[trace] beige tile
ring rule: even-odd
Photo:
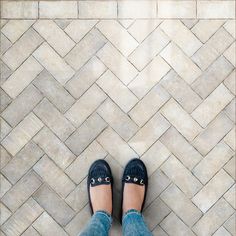
[[[54,77],[57,81],[63,85],[75,74],[74,70],[67,64],[65,62],[45,41],[36,51],[34,51],[33,55]]]
[[[96,82],[103,91],[121,108],[124,112],[128,112],[138,101],[138,98],[109,70],[103,74]]]
[[[49,44],[53,47],[55,51],[63,57],[75,46],[75,44],[56,23],[51,20],[38,20],[33,26],[33,27]]]
[[[46,181],[48,185],[62,197],[64,198],[72,191],[73,191],[76,186],[75,185],[63,171],[56,165],[45,155],[36,163],[33,168],[36,173],[42,178],[45,183]]]
[[[231,234],[222,226],[212,235],[215,236],[230,236]]]
[[[176,20],[165,20],[160,26],[160,27],[176,44],[183,50],[186,55],[190,57],[191,56],[202,46],[202,44],[196,36],[180,21]]]
[[[155,201],[153,201],[151,205],[150,205],[145,209],[144,214],[143,212],[144,217],[148,223],[147,224],[148,228],[151,230],[153,230],[166,216],[170,213],[170,209],[168,207],[160,198],[156,198]],[[155,214],[158,212],[160,214]]]
[[[2,198],[6,193],[7,195],[7,192],[11,189],[12,185],[2,174],[0,174],[1,188],[0,193],[0,197]]]
[[[191,87],[180,77],[172,70],[160,81],[161,84],[184,109],[185,110],[190,113],[191,112],[200,104],[202,100],[195,91],[193,91]]]
[[[66,55],[65,60],[70,66],[76,70],[78,70],[95,54],[99,49],[103,47],[106,42],[106,40],[104,36],[96,29],[92,29],[73,49]]]
[[[157,186],[154,188],[148,188],[147,193],[146,202],[144,208],[145,209],[162,193],[167,187],[171,182],[169,178],[159,169],[157,169],[154,173],[148,172],[149,178],[149,182],[150,186]],[[149,162],[145,162],[145,159],[144,161],[146,165]]]
[[[161,20],[153,19],[138,19],[128,28],[128,32],[140,43],[158,26],[162,21]]]
[[[67,197],[65,201],[65,204],[69,207],[75,211],[79,211],[83,209],[86,205],[88,203],[87,190],[87,180],[86,178],[78,185],[77,186]]]
[[[10,154],[14,155],[23,148],[38,131],[43,127],[43,123],[32,113],[31,113],[25,117],[24,120],[19,123],[10,133],[2,142],[2,144]]]
[[[163,57],[173,68],[188,84],[190,84],[201,75],[201,71],[193,62],[190,58],[185,55],[177,45],[172,42],[160,53],[161,57]]]
[[[159,168],[162,164],[170,155],[171,154],[169,150],[159,141],[157,141],[141,156],[141,158],[144,162],[147,168],[148,174],[150,176],[152,175],[155,170]]]
[[[72,105],[75,101],[75,100],[60,83],[56,80],[54,78],[48,71],[44,70],[40,74],[33,82],[33,83],[43,95],[45,97],[52,103],[55,105],[60,112],[65,113]]]
[[[41,149],[63,170],[75,159],[75,155],[66,147],[64,143],[60,142],[62,141],[56,137],[48,128],[44,127],[34,138],[33,141],[40,146]]]
[[[15,127],[36,105],[42,100],[42,96],[40,92],[33,85],[29,85],[17,98],[13,100],[11,104],[1,113],[2,117],[13,127]],[[4,122],[3,121],[2,132],[2,136],[8,132],[7,126],[4,126]],[[22,77],[17,78],[20,80]],[[6,130],[3,129],[3,125],[5,128]]]
[[[169,122],[160,114],[156,113],[132,138],[128,142],[131,147],[140,155],[141,155],[163,134],[170,126]]]
[[[234,184],[224,195],[224,197],[229,204],[230,202],[230,204],[235,210],[236,206],[235,193],[236,193],[235,190],[236,192],[236,187]]]
[[[161,112],[166,119],[189,141],[192,141],[201,131],[202,129],[194,119],[173,99],[171,99],[161,108]]]
[[[64,200],[45,184],[43,185],[42,185],[38,191],[34,193],[33,197],[46,212],[58,223],[63,226],[64,226],[75,216],[75,212],[68,206]]]
[[[47,99],[43,99],[34,109],[34,113],[40,118],[42,122],[48,126],[60,139],[64,141],[65,140],[75,131],[75,127],[55,108],[52,103],[50,103]]]
[[[161,18],[195,18],[196,16],[196,2],[194,1],[170,1],[166,0],[168,1],[158,1],[158,17]]]
[[[229,20],[224,24],[224,28],[235,38],[235,20]]]
[[[202,215],[202,213],[185,195],[181,190],[174,185],[170,185],[160,196],[160,197],[184,222],[184,223],[190,227],[194,225],[199,219]],[[173,196],[175,199],[175,201],[173,201]]]
[[[205,70],[230,46],[234,40],[232,36],[222,27],[202,46],[192,57],[192,60],[203,70]]]
[[[106,70],[106,66],[96,57],[92,57],[67,83],[66,85],[66,89],[72,94],[74,98],[80,98],[90,87],[105,71]]]
[[[106,100],[97,110],[97,112],[113,129],[126,141],[127,141],[137,132],[138,128],[138,126],[117,106],[114,102],[110,100]]]
[[[25,231],[24,232],[22,235],[23,236],[40,236],[40,234],[31,226]]]
[[[235,16],[235,2],[233,1],[198,1],[197,4],[197,17],[202,18],[234,18]]]
[[[43,41],[42,37],[33,29],[31,28],[11,47],[2,57],[2,59],[10,69],[14,71],[16,69],[28,58],[31,54]]]
[[[235,214],[231,215],[231,217],[225,222],[224,226],[227,230],[227,231],[231,233],[231,235],[234,235],[235,233],[235,224],[236,214]]]
[[[206,20],[200,19],[197,24],[195,24],[193,28],[190,30],[204,43],[222,26],[225,21],[223,20]]]
[[[144,97],[147,92],[156,84],[161,80],[161,79],[170,69],[169,65],[164,61],[161,57],[157,56],[150,62],[128,86],[131,91],[138,97],[140,98],[140,99]]]
[[[160,224],[163,229],[168,233],[168,235],[172,236],[177,235],[183,235],[194,236],[194,234],[173,212],[171,212]]]
[[[38,2],[36,1],[24,2],[26,1],[1,1],[1,17],[4,18],[15,18],[22,19],[33,18],[37,18],[38,16]]]
[[[10,218],[2,225],[1,229],[6,235],[13,236],[18,236],[22,234],[39,216],[43,211],[42,207],[34,200],[31,198],[29,198]]]
[[[30,172],[26,175],[19,181],[3,196],[2,201],[12,212],[16,211],[29,197],[39,188],[42,183],[38,176],[33,172]]]
[[[110,43],[107,43],[102,49],[98,51],[97,56],[119,79],[126,85],[132,81],[138,73],[137,69]]]
[[[233,127],[233,123],[224,113],[220,113],[203,131],[203,132],[198,135],[195,139],[193,143],[193,145],[202,155],[206,155]]]
[[[128,58],[133,65],[140,71],[165,47],[168,43],[169,39],[166,34],[165,34],[158,28],[156,28],[132,53]]]
[[[205,128],[221,111],[233,98],[233,96],[226,87],[222,84],[221,84],[192,112],[192,116],[201,126]]]
[[[79,155],[71,165],[66,169],[66,173],[74,182],[78,184],[87,176],[89,167],[95,160],[100,159],[104,159],[104,158],[107,154],[107,153],[97,141],[94,141],[85,149],[83,153]],[[79,172],[78,173],[78,169],[81,167],[84,167],[82,168],[81,168]]]
[[[233,155],[234,154],[232,150],[226,144],[222,142],[222,143],[217,144],[204,158],[199,164],[195,166],[192,172],[203,184],[205,184],[222,168],[230,159]]]
[[[97,22],[97,20],[74,20],[65,28],[65,32],[77,43],[88,33]]]
[[[154,1],[146,1],[140,0],[142,1],[127,0],[129,1],[118,1],[118,18],[155,18],[156,16],[156,2]]]
[[[0,220],[2,226],[3,224],[11,215],[11,211],[2,203],[0,205],[1,213],[1,217]]]
[[[58,2],[52,1],[40,1],[39,4],[39,18],[77,18],[78,14],[78,12],[77,1],[62,1]]]
[[[102,134],[98,136],[97,140],[100,145],[115,159],[120,165],[124,167],[130,159],[134,158],[138,156],[122,138],[114,131],[110,128],[107,128]],[[116,145],[113,144],[115,143]]]
[[[206,71],[203,72],[201,76],[194,81],[191,86],[192,86],[193,90],[199,94],[203,99],[207,98],[209,94],[215,90],[225,79],[230,73],[233,69],[233,66],[222,56],[221,56],[208,67]],[[229,89],[234,87],[229,86],[231,87]],[[226,85],[226,80],[225,83]]]
[[[27,173],[34,164],[42,157],[44,153],[43,152],[34,142],[30,141],[21,151],[8,162],[6,166],[0,165],[3,167],[1,171],[4,175],[5,176],[14,184],[21,179],[25,173]]]
[[[72,152],[76,155],[78,155],[82,153],[86,148],[107,126],[107,123],[96,113],[94,113],[72,134],[66,141],[65,143]]]
[[[189,169],[192,170],[194,166],[201,161],[202,157],[200,153],[189,143],[187,141],[174,127],[170,127],[161,137],[160,140],[168,149],[171,152]]]
[[[80,1],[78,2],[79,6],[79,18],[116,18],[117,16],[117,5],[116,1],[105,1],[103,0],[98,2],[96,1]]]
[[[1,30],[2,33],[13,43],[21,37],[30,27],[35,21],[36,20],[11,20],[6,24],[5,24],[3,28]]]
[[[93,113],[102,102],[106,99],[106,95],[104,93],[97,85],[93,85],[93,86],[89,88],[77,102],[73,104],[73,105],[65,114],[66,118],[70,120],[74,126],[78,127]]]
[[[210,235],[216,231],[222,224],[227,219],[232,215],[234,211],[233,209],[225,200],[221,199],[201,218],[195,225],[194,224],[193,230],[197,235],[202,236],[206,235]]]
[[[205,213],[229,188],[234,184],[234,180],[223,170],[221,170],[201,189],[192,199],[193,203],[203,212]]]
[[[68,235],[66,233],[60,225],[56,223],[54,219],[50,216],[49,217],[48,213],[44,212],[33,224],[33,226],[37,231],[38,232],[42,235],[46,235],[55,234],[59,236],[64,236]]]
[[[234,65],[235,68],[236,64],[236,60],[235,57],[236,49],[235,42],[224,52],[223,56],[224,55],[229,62],[233,65]]]
[[[129,115],[133,121],[141,127],[149,120],[170,97],[169,95],[162,86],[158,85],[156,85],[151,91],[144,96],[142,100],[140,100],[136,106],[129,112]]]
[[[121,26],[117,21],[113,20],[102,20],[104,21],[100,21],[96,26],[99,30],[124,56],[128,56],[138,45],[138,42]]]
[[[172,155],[173,156],[169,157],[167,161],[161,166],[161,170],[181,189],[185,194],[188,198],[193,197],[202,187],[202,185],[198,180],[177,158]]]
[[[15,98],[25,89],[43,69],[43,68],[33,57],[29,57],[3,84],[2,86],[1,86],[10,97]]]
[[[90,208],[88,203],[81,211],[79,211],[77,215],[66,225],[65,229],[68,234],[75,236],[79,233],[81,233],[87,223],[91,217]]]
[[[235,135],[236,131],[235,128],[233,129],[225,136],[224,141],[230,146],[232,150],[235,150]]]
[[[235,70],[232,71],[232,72],[224,81],[225,86],[235,95],[236,93],[236,88],[235,75],[236,77],[235,72]]]

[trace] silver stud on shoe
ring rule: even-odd
[[[95,184],[95,179],[93,177],[91,180],[91,184]]]
[[[125,180],[128,181],[130,180],[130,176],[127,175]]]
[[[102,182],[102,178],[100,176],[98,179],[98,182]]]
[[[135,176],[133,180],[135,181],[133,182],[135,182],[139,181],[138,180]]]
[[[141,186],[142,185],[144,184],[143,179],[140,180],[140,181]]]
[[[105,181],[109,183],[110,182],[110,178],[108,176],[107,178],[106,176]]]

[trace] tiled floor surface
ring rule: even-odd
[[[86,1],[80,2],[79,15],[82,19],[66,19],[77,17],[77,2],[62,1],[56,5],[42,1],[39,14],[37,2],[3,4],[3,16],[1,34],[1,93],[2,127],[1,138],[2,142],[1,157],[1,211],[2,235],[13,236],[55,235],[60,236],[68,235],[75,236],[82,228],[90,217],[86,189],[86,174],[90,165],[95,159],[104,158],[111,164],[115,178],[115,217],[111,235],[121,235],[117,220],[120,194],[120,178],[124,167],[128,160],[134,157],[140,157],[147,165],[150,178],[150,184],[144,216],[154,236],[234,235],[235,189],[234,181],[235,175],[234,149],[235,127],[234,97],[235,93],[235,27],[230,8],[224,5],[225,1],[198,1],[205,6],[196,10],[190,5],[196,1],[185,1],[183,9],[180,2],[159,1],[158,15],[162,17],[154,19],[156,12],[155,1],[127,1],[119,6],[118,13],[122,19],[117,18],[117,3],[112,1],[91,2],[88,8]],[[205,8],[208,3],[213,4],[211,10]]]

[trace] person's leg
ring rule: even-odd
[[[91,166],[89,170],[87,181],[88,195],[89,199],[89,203],[92,215],[92,217],[88,224],[80,235],[81,236],[108,236],[109,230],[111,226],[112,220],[111,213],[112,215],[112,193],[113,179],[112,175],[111,170],[108,164],[105,160],[96,160]]]
[[[147,189],[148,183],[148,177],[146,168],[144,163],[139,159],[134,159],[129,162],[126,166],[124,172],[122,180],[123,191],[122,210],[123,215],[122,220],[122,231],[124,236],[151,236],[152,234],[145,223],[143,217],[141,213],[143,209],[146,196]]]
[[[110,214],[104,211],[96,211],[93,215],[91,219],[86,227],[80,235],[81,236],[108,236],[109,232],[112,222],[112,218]]]
[[[152,234],[144,221],[143,217],[140,212],[134,209],[132,209],[130,210],[124,214],[122,221],[122,227],[123,235],[126,236],[151,236]]]

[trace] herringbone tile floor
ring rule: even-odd
[[[52,14],[46,19],[35,19],[24,15],[18,19],[3,19],[1,33],[1,162],[1,225],[2,235],[12,236],[57,235],[77,235],[90,217],[86,188],[86,174],[91,163],[98,158],[106,159],[112,167],[115,178],[115,218],[111,235],[121,235],[117,220],[120,195],[120,180],[123,169],[128,160],[139,156],[147,165],[150,178],[150,185],[144,215],[147,223],[155,236],[183,236],[234,235],[235,189],[235,161],[234,157],[235,143],[235,27],[233,19],[173,19],[137,19],[135,11],[123,12],[124,19],[100,19],[103,14],[108,18],[113,18],[113,11],[109,12],[107,8],[97,10],[95,5],[92,13],[81,8],[80,14],[90,19],[67,19],[68,15],[55,16],[47,8],[43,14]],[[73,10],[64,0],[63,10],[72,14]],[[28,15],[33,13],[32,6],[24,5]],[[18,9],[11,9],[6,14],[18,14]]]

